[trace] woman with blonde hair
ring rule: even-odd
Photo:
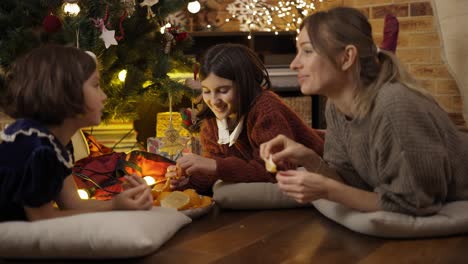
[[[468,199],[468,161],[468,134],[461,133],[451,121],[446,113],[425,91],[419,88],[409,74],[402,68],[393,54],[378,49],[373,41],[371,26],[366,17],[355,8],[337,7],[328,11],[318,12],[304,19],[297,43],[298,52],[290,67],[297,71],[302,93],[328,96],[326,111],[327,128],[323,160],[313,151],[282,135],[262,145],[260,151],[263,158],[271,154],[274,162],[290,161],[305,167],[307,171],[290,170],[277,172],[278,185],[282,191],[301,202],[307,202],[319,199],[327,199],[361,211],[374,211],[381,210],[398,212],[414,215],[428,215],[436,213],[445,202]]]

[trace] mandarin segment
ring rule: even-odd
[[[212,198],[208,196],[202,196],[200,205],[198,206],[201,207],[206,207],[212,204]]]
[[[162,199],[160,201],[161,206],[164,207],[169,208],[173,208],[179,210],[183,210],[187,209],[190,205],[190,197],[186,194],[180,191],[175,191],[173,192],[172,192]]]
[[[154,198],[155,194],[166,191],[170,191],[170,185],[169,180],[164,181],[166,182],[161,182],[155,185],[152,189],[152,192]]]
[[[157,197],[156,200],[158,203],[159,205],[161,201],[161,200],[168,196],[170,193],[171,195],[171,192],[165,191],[161,192]]]
[[[196,207],[201,203],[201,199],[199,194],[193,189],[187,189],[183,191],[183,192],[189,196],[190,200],[190,207]]]
[[[270,154],[269,158],[265,160],[265,167],[268,172],[272,173],[276,173],[277,171],[277,167],[275,163],[274,163],[272,159],[272,155]]]

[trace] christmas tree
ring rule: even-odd
[[[155,111],[167,110],[169,93],[174,103],[193,96],[192,90],[170,78],[167,73],[192,72],[193,60],[183,54],[184,49],[191,45],[191,38],[176,21],[171,21],[175,14],[186,7],[188,0],[31,0],[1,0],[0,6],[0,64],[4,70],[20,55],[37,46],[49,42],[72,45],[94,52],[97,56],[100,63],[102,86],[108,97],[104,119],[122,119],[127,120],[144,119],[145,115],[152,114],[147,120],[156,120]]]

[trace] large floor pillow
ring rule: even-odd
[[[7,258],[30,258],[39,259],[43,258],[52,259],[56,258],[67,259],[75,258],[79,259],[102,258],[126,258],[146,255],[155,251],[178,231],[182,227],[191,222],[191,219],[183,214],[171,209],[158,207],[148,211],[117,211],[90,213],[33,222],[17,221],[0,223],[0,257]]]
[[[411,238],[434,237],[461,234],[468,232],[468,201],[458,201],[445,204],[437,214],[429,216],[414,216],[391,212],[381,211],[365,213],[354,210],[337,203],[322,199],[311,202],[322,214],[334,221],[354,231],[369,235],[391,238]]]
[[[310,206],[310,204],[302,204],[287,196],[279,190],[277,184],[271,183],[263,183],[259,182],[251,183],[228,183],[221,181],[217,181],[213,187],[213,199],[221,208],[236,209],[265,209],[288,208],[292,208]]]
[[[391,238],[412,238],[446,236],[468,232],[468,201],[461,201],[449,203],[443,206],[441,210],[435,215],[423,217],[419,217],[384,211],[365,213],[348,208],[340,204],[322,199],[312,202],[318,211],[330,219],[354,231],[368,235]],[[300,204],[283,194],[279,189],[276,184],[270,183],[231,183],[217,182],[213,188],[215,201],[223,208],[242,209],[290,208],[304,206],[304,204]]]

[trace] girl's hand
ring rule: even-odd
[[[140,185],[147,185],[145,181],[140,177],[134,174],[130,175],[128,175],[124,176],[125,180],[125,181],[122,186],[124,190],[139,186]]]
[[[283,192],[297,201],[301,203],[307,203],[319,199],[326,199],[329,197],[330,185],[330,181],[334,181],[331,179],[323,176],[319,174],[313,173],[306,171],[290,170],[288,171],[281,171],[276,174],[276,178],[278,182],[278,186]]]
[[[272,155],[273,163],[280,164],[284,162],[290,162],[296,165],[306,166],[306,163],[311,160],[316,160],[318,156],[314,151],[308,148],[301,144],[294,141],[283,135],[279,135],[271,140],[260,145],[260,157],[265,160],[269,158],[270,154]]]
[[[153,206],[153,200],[149,186],[145,184],[140,184],[140,185],[130,188],[115,196],[112,200],[112,208],[115,210],[150,210]]]
[[[215,159],[206,158],[196,154],[188,153],[190,154],[186,154],[177,160],[177,167],[180,167],[183,176],[185,175],[189,176],[198,175],[206,176],[207,175],[216,175],[216,167],[217,167]]]
[[[206,158],[196,154],[188,153],[190,154],[186,154],[177,160],[175,172],[173,167],[168,168],[168,173],[166,173],[166,178],[169,175],[178,175],[174,178],[171,178],[171,188],[177,189],[181,189],[188,184],[190,176],[201,176],[216,175],[216,161],[212,159]]]
[[[189,181],[189,179],[182,169],[178,166],[176,165],[172,165],[167,168],[167,171],[165,175],[165,176],[170,182],[170,188],[173,190],[184,189],[185,185],[187,185]]]

